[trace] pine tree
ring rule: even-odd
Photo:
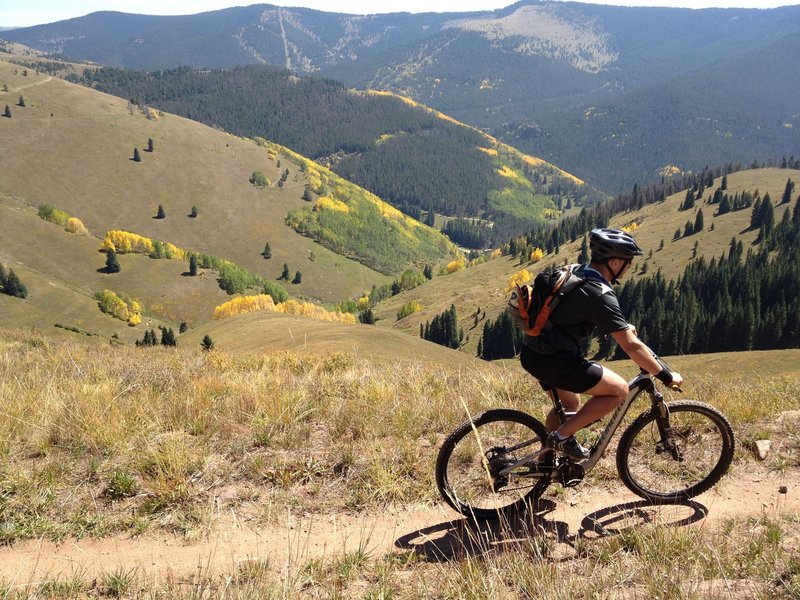
[[[702,209],[699,209],[697,213],[694,225],[693,232],[696,233],[702,233],[704,230],[704,219]]]
[[[367,308],[359,313],[359,319],[360,323],[365,324],[375,324],[375,319],[374,314],[371,308]]]
[[[147,151],[151,153],[154,152],[154,142],[152,138],[148,138],[147,149]]]
[[[4,116],[4,117],[9,118],[13,117],[12,116],[11,110],[9,106],[10,105],[5,105]]]
[[[729,197],[726,193],[722,198],[720,202],[717,215],[721,215],[726,214],[731,211],[730,200],[729,202]]]
[[[7,295],[24,299],[28,294],[27,288],[21,281],[16,274],[13,269],[10,269],[5,279],[5,282],[3,286],[3,292]]]
[[[177,347],[177,341],[174,332],[171,328],[162,327],[160,327],[161,331],[161,345],[169,347]]]
[[[580,251],[577,262],[581,264],[589,262],[589,250],[588,239],[585,234],[581,244]]]
[[[18,106],[23,107],[25,107],[26,106],[24,98],[21,94],[19,97]]]
[[[695,205],[695,196],[692,188],[688,188],[686,194],[685,198],[683,202],[680,207],[680,210],[683,211],[692,209]]]
[[[754,203],[752,209],[749,229],[754,230],[759,229],[762,222],[761,220],[762,216],[762,206],[761,199],[757,198]]]
[[[794,189],[794,184],[791,179],[788,179],[782,197],[780,204],[781,205],[790,203],[792,194]]]
[[[179,334],[182,334],[188,331],[189,327],[187,323],[185,322],[181,322],[179,329]]]
[[[197,276],[198,272],[198,260],[196,254],[191,254],[189,262],[189,276]]]
[[[293,284],[300,284],[302,281],[302,273],[299,271],[297,271],[292,281]]]
[[[163,206],[160,203],[158,206],[156,218],[159,219],[164,219],[166,216]]]
[[[8,274],[6,270],[4,265],[0,262],[0,291],[2,291],[5,286]]]
[[[189,216],[191,218],[196,218],[198,215],[198,210],[196,206],[192,206]]]
[[[266,242],[264,249],[262,253],[263,258],[267,259],[271,258],[272,254],[271,255],[271,250],[269,242]]]
[[[209,352],[214,349],[214,343],[210,335],[206,334],[203,338],[202,343],[201,341],[201,346],[204,351]]]
[[[133,157],[133,161],[136,162],[141,162],[141,156],[138,148],[134,147]]]
[[[117,273],[121,271],[121,266],[118,261],[117,254],[114,249],[109,249],[106,254],[105,269],[106,273]]]
[[[284,263],[282,273],[278,280],[283,280],[288,281],[290,276],[289,268],[287,263]]]

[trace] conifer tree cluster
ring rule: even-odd
[[[451,348],[455,349],[459,348],[464,336],[463,329],[459,331],[457,320],[457,315],[455,306],[451,305],[450,309],[435,317],[430,322],[426,322],[421,328],[421,338]]]
[[[0,293],[23,299],[27,298],[28,292],[27,288],[14,271],[13,269],[8,269],[0,262]]]
[[[491,360],[515,357],[522,348],[523,336],[522,332],[515,327],[511,318],[506,311],[502,311],[495,321],[487,319],[484,325],[482,338],[479,342],[477,355],[486,360]]]
[[[780,223],[764,236],[757,249],[749,249],[745,256],[742,243],[732,238],[727,255],[708,261],[701,257],[688,265],[683,275],[675,282],[668,282],[659,272],[655,276],[626,283],[618,295],[623,313],[638,327],[640,336],[662,354],[700,353],[800,347],[800,212],[796,206],[791,217],[787,213]],[[602,355],[612,355],[609,348]]]
[[[158,326],[161,333],[160,342],[155,330],[152,329],[146,330],[142,340],[136,340],[136,347],[148,347],[160,345],[170,347],[177,347],[177,341],[176,336],[172,328],[162,326]]]

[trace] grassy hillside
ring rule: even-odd
[[[576,261],[580,251],[581,239],[561,246],[558,255],[545,255],[540,263],[521,262],[509,257],[500,257],[432,281],[412,290],[404,292],[381,303],[376,310],[378,326],[396,329],[418,336],[421,325],[455,304],[460,325],[468,338],[462,350],[474,354],[482,332],[485,318],[494,320],[505,306],[509,278],[523,268],[533,274],[550,265]],[[645,255],[634,263],[634,272],[629,277],[645,277],[660,269],[665,276],[672,279],[679,277],[688,263],[693,260],[694,248],[697,242],[697,257],[703,256],[708,260],[727,251],[732,237],[742,241],[747,249],[757,237],[757,231],[748,231],[752,210],[742,210],[715,217],[717,207],[704,204],[721,184],[720,177],[691,211],[679,211],[686,194],[684,190],[674,194],[661,203],[648,205],[639,210],[621,214],[611,218],[610,227],[621,227],[636,223],[634,234]],[[780,201],[788,178],[800,182],[800,170],[767,168],[742,171],[728,175],[728,194],[758,190],[762,198],[769,194],[774,205]],[[675,230],[683,231],[687,220],[694,222],[699,209],[703,209],[705,230],[701,233],[673,240]],[[423,308],[399,321],[395,318],[403,304],[417,301]],[[790,204],[776,208],[776,220],[780,220],[786,207],[791,211],[798,201],[796,192]],[[475,315],[480,307],[481,313],[476,323]],[[663,239],[664,247],[658,250]]]
[[[265,280],[277,280],[285,263],[293,274],[302,272],[301,284],[282,283],[293,297],[331,303],[353,298],[392,278],[362,264],[367,262],[386,271],[393,267],[400,271],[411,260],[421,265],[447,259],[452,247],[443,236],[417,222],[396,216],[378,199],[319,167],[309,171],[305,160],[287,149],[234,136],[182,118],[137,107],[127,102],[12,63],[0,62],[0,110],[7,104],[12,117],[0,117],[0,151],[4,157],[0,191],[3,235],[0,239],[0,262],[17,271],[31,291],[29,299],[5,313],[24,323],[59,321],[58,305],[72,294],[50,296],[42,290],[69,289],[83,298],[70,300],[70,304],[90,307],[92,293],[108,288],[142,300],[151,318],[195,324],[210,320],[213,306],[225,300],[212,270],[197,278],[180,276],[188,271],[187,262],[151,260],[143,256],[120,255],[122,271],[114,276],[99,272],[106,257],[97,251],[107,230],[123,229],[185,249],[229,260]],[[325,214],[324,197],[303,198],[311,176],[317,183],[324,181],[331,204],[348,202],[381,228],[381,242],[394,245],[384,261],[362,236],[342,239],[336,252],[287,226],[287,214],[317,205],[316,214]],[[89,235],[73,235],[36,217],[36,208],[47,203],[82,221]],[[74,326],[92,331],[108,331],[92,316],[75,314],[71,318]],[[260,189],[249,182],[255,171],[263,173],[269,184]],[[261,254],[268,242],[273,256],[266,261]],[[166,211],[163,219],[155,218],[159,205]],[[137,148],[141,162],[132,159]],[[360,242],[362,254],[351,243]],[[189,216],[194,206],[198,217]],[[146,151],[150,139],[154,150]]]
[[[88,70],[82,78],[70,78],[94,88],[225,129],[240,136],[264,136],[330,167],[334,172],[380,196],[400,210],[421,220],[430,211],[443,215],[479,218],[492,223],[483,229],[483,243],[468,246],[479,248],[499,243],[557,216],[566,205],[591,205],[604,198],[603,194],[553,165],[523,154],[480,131],[399,95],[376,91],[358,92],[333,81],[293,75],[292,71],[263,66],[210,71],[185,68],[149,73],[117,69]]]

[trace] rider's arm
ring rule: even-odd
[[[680,386],[683,381],[682,376],[678,373],[665,368],[660,362],[656,360],[650,350],[637,336],[634,329],[631,325],[629,328],[621,331],[613,332],[611,335],[619,345],[633,361],[640,367],[653,375],[658,377],[665,385]],[[671,374],[671,380],[668,378]]]

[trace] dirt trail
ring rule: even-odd
[[[454,555],[487,551],[470,547],[475,531],[469,532],[465,521],[443,505],[402,507],[377,514],[370,513],[295,517],[289,514],[288,523],[282,528],[252,529],[242,525],[233,516],[203,541],[190,544],[178,537],[165,534],[138,538],[116,537],[97,540],[87,539],[56,544],[46,541],[24,542],[0,549],[0,581],[17,586],[29,585],[51,578],[78,574],[86,578],[101,576],[105,573],[136,570],[136,575],[159,582],[168,577],[187,579],[195,575],[215,575],[234,572],[243,562],[257,560],[283,571],[300,569],[309,559],[338,556],[364,548],[374,557],[399,549],[414,549],[432,560],[447,560]],[[711,526],[726,519],[764,515],[774,517],[800,514],[800,472],[791,470],[781,474],[741,474],[738,479],[726,478],[718,487],[684,506],[652,507],[623,488],[607,490],[586,485],[566,491],[555,500],[544,500],[542,510],[534,520],[535,527],[557,540],[558,551],[568,557],[573,551],[571,543],[578,536],[589,538],[611,534],[625,526],[654,522],[679,526]],[[496,537],[490,546],[509,542],[508,533]]]

